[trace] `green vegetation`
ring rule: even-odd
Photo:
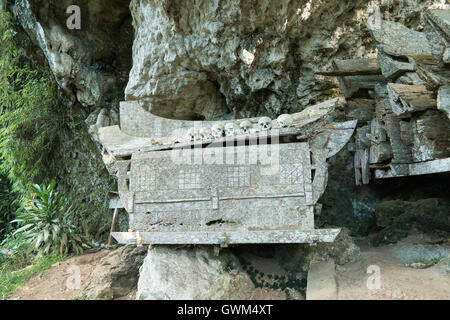
[[[54,84],[41,73],[32,69],[23,62],[23,53],[16,49],[14,25],[13,20],[9,13],[2,12],[0,18],[0,149],[1,169],[6,172],[16,191],[25,189],[29,182],[42,181],[47,177],[51,176],[54,149],[58,141],[58,134],[63,123],[64,114],[57,102]]]
[[[296,108],[291,112],[296,113],[297,113],[302,111],[306,109],[307,107],[308,106],[300,103],[298,103]]]
[[[290,293],[290,289],[299,292],[304,298],[306,293],[306,279],[298,280],[300,279],[289,279],[284,276],[275,275],[269,274],[266,275],[262,272],[253,267],[250,262],[242,258],[241,259],[241,264],[243,268],[249,275],[253,283],[256,288],[263,288],[263,287],[274,290],[279,290],[283,291],[286,295],[286,299],[291,299]]]
[[[54,254],[79,254],[91,243],[87,239],[106,240],[112,216],[108,213],[106,192],[111,190],[112,181],[100,158],[92,156],[98,152],[96,145],[89,136],[80,105],[74,104],[62,105],[61,101],[70,101],[58,87],[46,65],[40,67],[34,64],[28,59],[24,48],[32,48],[31,43],[25,44],[26,38],[20,36],[20,30],[11,14],[0,10],[0,267],[0,296],[5,297],[30,277],[43,269],[47,260],[53,263]],[[31,264],[34,265],[28,269],[17,271]]]
[[[427,267],[429,267],[439,263],[442,259],[443,258],[433,258],[435,259],[425,260],[421,260],[416,262],[419,263]]]
[[[72,221],[78,208],[71,204],[70,199],[65,197],[62,193],[55,192],[56,181],[52,181],[48,186],[43,185],[41,186],[37,185],[33,186],[34,190],[34,199],[25,202],[25,206],[21,210],[17,217],[13,222],[18,223],[20,227],[14,233],[22,243],[28,244],[28,251],[35,251],[40,254],[47,254],[57,252],[61,254],[67,254],[72,251],[78,254],[83,253],[83,248],[89,248],[87,239],[78,233],[77,229]]]
[[[82,294],[71,299],[72,300],[89,300],[88,295],[87,297],[86,293],[82,293]]]
[[[20,270],[16,270],[11,266],[11,262],[2,263],[0,266],[0,300],[5,300],[11,294],[19,287],[25,283],[31,278],[36,275],[41,273],[47,269],[52,265],[58,262],[65,260],[65,257],[56,255],[45,255],[47,256],[38,257],[33,261],[33,265],[29,267]]]
[[[14,218],[14,213],[16,212],[18,205],[17,200],[18,194],[12,190],[12,184],[7,175],[0,171],[0,241],[8,234],[12,232],[14,226],[10,223]]]
[[[73,216],[73,224],[81,233],[101,241],[106,239],[111,221],[107,206],[107,191],[111,190],[113,182],[102,162],[101,158],[93,155],[98,153],[97,147],[90,137],[79,105],[63,106],[60,101],[68,101],[63,92],[57,89],[53,76],[47,69],[41,70],[36,66],[32,65],[21,47],[28,47],[18,37],[14,20],[9,12],[0,11],[0,210],[0,242],[13,230],[9,222],[15,219],[15,213],[18,209],[17,205],[34,193],[32,184],[48,184],[53,180],[57,181],[57,189],[68,197],[77,209]]]

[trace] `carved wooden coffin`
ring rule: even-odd
[[[289,129],[274,128],[268,131],[201,141],[179,141],[168,135],[176,129],[186,130],[190,125],[186,122],[159,118],[143,111],[134,103],[124,103],[121,127],[134,135],[129,135],[116,126],[100,128],[100,140],[105,150],[104,161],[117,170],[118,190],[123,206],[129,214],[130,232],[112,234],[121,243],[180,244],[218,244],[223,245],[245,243],[299,243],[332,242],[341,230],[337,229],[314,230],[314,211],[316,203],[325,190],[327,179],[327,158],[337,153],[349,140],[356,126],[356,121],[326,125],[320,121],[336,106],[337,99],[311,108],[298,115],[293,115],[295,124]],[[154,130],[156,138],[139,137],[139,132],[148,132],[145,122]],[[126,116],[132,109],[141,111],[144,116],[137,119]],[[291,141],[287,136],[294,137],[296,141]],[[250,119],[254,124],[259,119]],[[161,142],[155,144],[155,139]]]
[[[135,230],[150,231],[196,231],[200,225],[203,230],[252,230],[290,228],[309,230],[314,228],[312,215],[313,205],[312,170],[309,147],[305,142],[279,145],[262,145],[216,148],[205,148],[142,153],[136,153],[124,168],[131,170],[119,172],[119,194],[128,200],[127,207],[130,216],[130,228]],[[271,159],[270,151],[275,156]]]

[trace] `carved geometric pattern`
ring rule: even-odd
[[[200,171],[196,168],[184,168],[179,171],[179,189],[198,189],[202,187],[201,184],[201,178]]]
[[[138,166],[136,172],[135,180],[136,184],[135,187],[135,191],[139,192],[143,192],[155,190],[156,188],[156,179],[154,170],[151,169],[149,165],[145,164],[141,164],[143,165]]]
[[[238,166],[234,167],[228,167],[228,187],[235,187],[233,188],[242,187],[249,187],[250,185],[250,173],[248,169],[248,167],[242,166]]]
[[[304,183],[303,170],[303,166],[299,165],[289,165],[287,166],[282,168],[280,174],[280,184],[283,185],[303,184]]]

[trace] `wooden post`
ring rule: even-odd
[[[123,206],[118,193],[116,192],[108,192],[108,198],[110,199],[109,206],[110,209],[114,209],[113,217],[108,241],[107,246],[111,246],[112,242],[112,234],[114,231],[117,220],[118,214],[118,210],[122,208],[123,208]]]
[[[111,246],[112,240],[112,234],[114,231],[115,226],[117,219],[118,212],[118,208],[114,208],[113,218],[111,226],[110,233],[107,246]]]

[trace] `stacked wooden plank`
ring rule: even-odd
[[[318,73],[328,76],[337,76],[343,93],[347,101],[346,117],[360,121],[355,135],[354,152],[355,179],[357,185],[366,184],[372,179],[444,172],[450,171],[450,25],[450,10],[440,9],[426,10],[422,15],[424,32],[413,31],[398,23],[389,21],[382,21],[380,25],[367,25],[378,50],[377,59],[364,59],[338,60],[333,63],[333,70]]]
[[[422,22],[424,26],[425,33],[428,39],[433,56],[438,63],[442,65],[445,64],[450,64],[450,9],[434,9],[425,11],[422,15]]]

